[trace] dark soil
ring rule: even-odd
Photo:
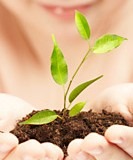
[[[100,113],[92,112],[92,110],[91,110],[87,112],[82,112],[78,114],[78,115],[74,117],[68,118],[68,114],[64,117],[64,121],[58,118],[54,121],[48,124],[42,125],[19,125],[19,123],[18,122],[15,128],[15,129],[10,132],[12,133],[18,137],[19,141],[19,143],[21,143],[30,139],[35,139],[42,143],[43,142],[50,142],[55,144],[62,148],[66,157],[67,153],[66,151],[68,145],[73,139],[78,138],[83,138],[91,132],[96,132],[102,135],[104,135],[104,133],[108,127],[114,124],[116,124],[130,126],[126,120],[119,114],[115,113],[111,113],[104,110]],[[37,111],[33,111],[32,113],[28,115],[20,121],[23,121],[27,119],[33,115]],[[62,115],[62,112],[58,111],[55,111],[60,115]]]

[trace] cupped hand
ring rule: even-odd
[[[126,160],[131,160],[133,159],[130,155],[126,153],[120,148],[114,144],[109,142],[105,137],[100,135],[96,133],[91,133],[88,135],[83,139],[76,139],[71,142],[68,147],[68,155],[67,159],[70,160],[104,160],[108,159],[109,160],[121,159]]]
[[[102,136],[96,133],[92,133],[87,136],[83,139],[77,139],[71,142],[68,147],[68,154],[69,152],[68,160],[84,159],[85,160],[89,159],[90,160],[101,160],[106,159],[110,160],[119,159],[129,160],[133,159],[133,127],[131,127],[120,125],[113,125],[106,130],[105,135],[106,136]],[[132,126],[133,122],[133,84],[131,83],[124,83],[126,84],[122,84],[111,87],[102,92],[96,99],[92,106],[91,107],[92,110],[100,112],[103,109],[107,110],[111,112],[119,112]]]
[[[23,143],[19,144],[18,145],[18,140],[16,136],[15,136],[8,131],[10,131],[14,128],[18,120],[25,116],[35,109],[33,106],[21,99],[17,97],[11,95],[5,94],[0,94],[0,160],[44,160],[42,159],[62,160],[64,155],[63,154],[62,150],[57,146],[53,144],[49,143],[40,143],[37,141],[32,139]]]
[[[114,125],[108,128],[106,132],[105,131],[105,136],[108,141],[116,145],[120,148],[126,153],[128,154],[133,158],[133,117],[133,83],[124,83],[126,84],[122,84],[111,87],[105,90],[96,100],[92,107],[93,107],[94,110],[100,111],[101,109],[105,109],[109,111],[119,112],[130,124],[132,127],[125,126],[121,125]]]
[[[122,115],[123,115],[125,119],[129,121],[131,123],[133,123],[133,83],[122,83],[124,84],[115,85],[104,90],[95,100],[91,106],[91,110],[92,109],[96,111],[101,111],[103,109],[113,112],[118,112]]]
[[[29,113],[34,109],[36,109],[33,106],[21,99],[17,97],[7,94],[0,94],[0,131],[7,132],[13,129],[14,128],[17,121],[18,120],[25,116],[25,115]]]
[[[29,140],[25,142],[18,145],[4,160],[14,160],[12,159],[19,160],[63,160],[63,155],[64,157],[62,150],[57,146],[53,144],[48,142],[46,143],[40,143],[37,141],[32,139],[30,140]]]

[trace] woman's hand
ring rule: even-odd
[[[133,123],[133,83],[123,83],[125,84],[121,84],[110,87],[105,90],[96,98],[94,103],[92,104],[91,109],[92,109],[99,112],[100,111],[103,109],[113,112],[118,112],[127,120],[131,123]]]
[[[48,142],[46,143],[39,143],[38,141],[31,139],[33,140],[30,140],[20,144],[11,152],[10,153],[4,160],[63,160],[63,155],[64,157],[62,150],[57,146],[53,144]]]
[[[21,99],[17,97],[6,94],[0,94],[0,131],[6,132],[10,131],[15,127],[17,120],[21,119],[23,117],[27,114],[31,112],[34,108],[35,109],[33,106]]]
[[[83,139],[76,139],[71,142],[68,147],[68,155],[69,155],[66,160],[68,159],[69,160],[104,160],[108,159],[109,160],[121,159],[126,160],[132,160],[133,158],[129,154],[124,152],[121,148],[117,147],[118,146],[114,144],[109,142],[105,137],[100,135],[96,133],[91,133]]]
[[[33,109],[34,111],[36,109],[31,105],[23,100],[14,96],[9,95],[5,94],[0,94],[0,160],[36,160],[47,159],[58,160],[62,160],[64,155],[63,154],[62,150],[57,146],[51,143],[42,143],[42,144],[35,140],[30,140],[20,144],[18,144],[18,140],[17,137],[10,133],[8,132],[10,131],[14,128],[17,121],[18,120],[30,113]]]
[[[18,146],[18,139],[12,134],[8,132],[13,129],[15,127],[16,121],[32,111],[33,109],[33,107],[29,104],[22,100],[16,97],[10,95],[4,94],[0,94],[0,158],[1,160],[8,155],[11,151],[11,150],[17,146]]]
[[[78,159],[91,160],[101,160],[106,159],[110,160],[119,159],[129,160],[133,159],[133,127],[131,127],[120,125],[114,125],[110,127],[109,127],[105,133],[105,136],[102,136],[96,133],[92,133],[87,136],[83,139],[78,139],[71,142],[68,147],[68,152],[69,154],[68,159],[74,160]],[[91,107],[94,110],[99,112],[103,109],[105,109],[109,111],[117,112],[121,113],[130,124],[133,124],[133,84],[129,83],[130,84],[123,84],[115,86],[112,87],[107,89],[99,96]]]
[[[102,110],[100,109],[105,109],[109,111],[113,111],[118,112],[132,125],[130,126],[133,126],[133,83],[125,83],[127,84],[122,84],[115,86],[109,88],[104,91],[97,99],[93,106],[94,109],[98,111]],[[133,158],[133,127],[131,127],[119,125],[114,125],[110,127],[109,127],[105,133],[105,138],[110,142],[117,145],[117,146],[123,150]]]

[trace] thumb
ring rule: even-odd
[[[4,131],[9,131],[14,128],[15,124],[16,124],[16,120],[20,119],[21,118],[32,111],[34,109],[30,104],[19,98],[8,94],[0,94],[0,130],[6,132]]]
[[[112,110],[118,112],[126,119],[124,120],[127,120],[129,124],[133,125],[133,116],[131,112],[129,111],[129,107],[123,104],[120,104],[116,106],[116,110]]]

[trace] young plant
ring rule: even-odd
[[[21,122],[21,124],[25,124],[40,125],[49,123],[55,120],[57,117],[63,119],[63,117],[70,107],[72,103],[83,90],[84,90],[90,85],[99,79],[102,78],[103,74],[95,78],[85,82],[79,85],[74,89],[71,92],[69,96],[68,95],[71,85],[73,81],[79,70],[85,61],[89,56],[91,54],[102,54],[107,53],[111,51],[121,45],[121,44],[126,38],[113,34],[107,34],[97,39],[93,46],[89,47],[88,51],[87,51],[79,65],[75,71],[71,79],[68,84],[67,88],[65,91],[65,86],[68,81],[68,67],[66,61],[62,52],[54,36],[55,35],[52,35],[52,39],[54,44],[54,46],[51,58],[51,73],[53,78],[55,82],[63,87],[64,93],[64,106],[62,110],[63,110],[63,116],[61,117],[54,112],[54,111],[46,109],[47,110],[40,111],[33,115],[32,117],[25,121]],[[91,31],[88,23],[86,18],[81,12],[77,11],[75,11],[75,21],[78,32],[80,33],[81,37],[89,43],[89,42],[91,35]],[[73,106],[69,111],[69,116],[72,117],[76,115],[82,110],[86,103],[84,102],[79,102]],[[68,96],[68,98],[69,103],[66,107],[67,98]]]

